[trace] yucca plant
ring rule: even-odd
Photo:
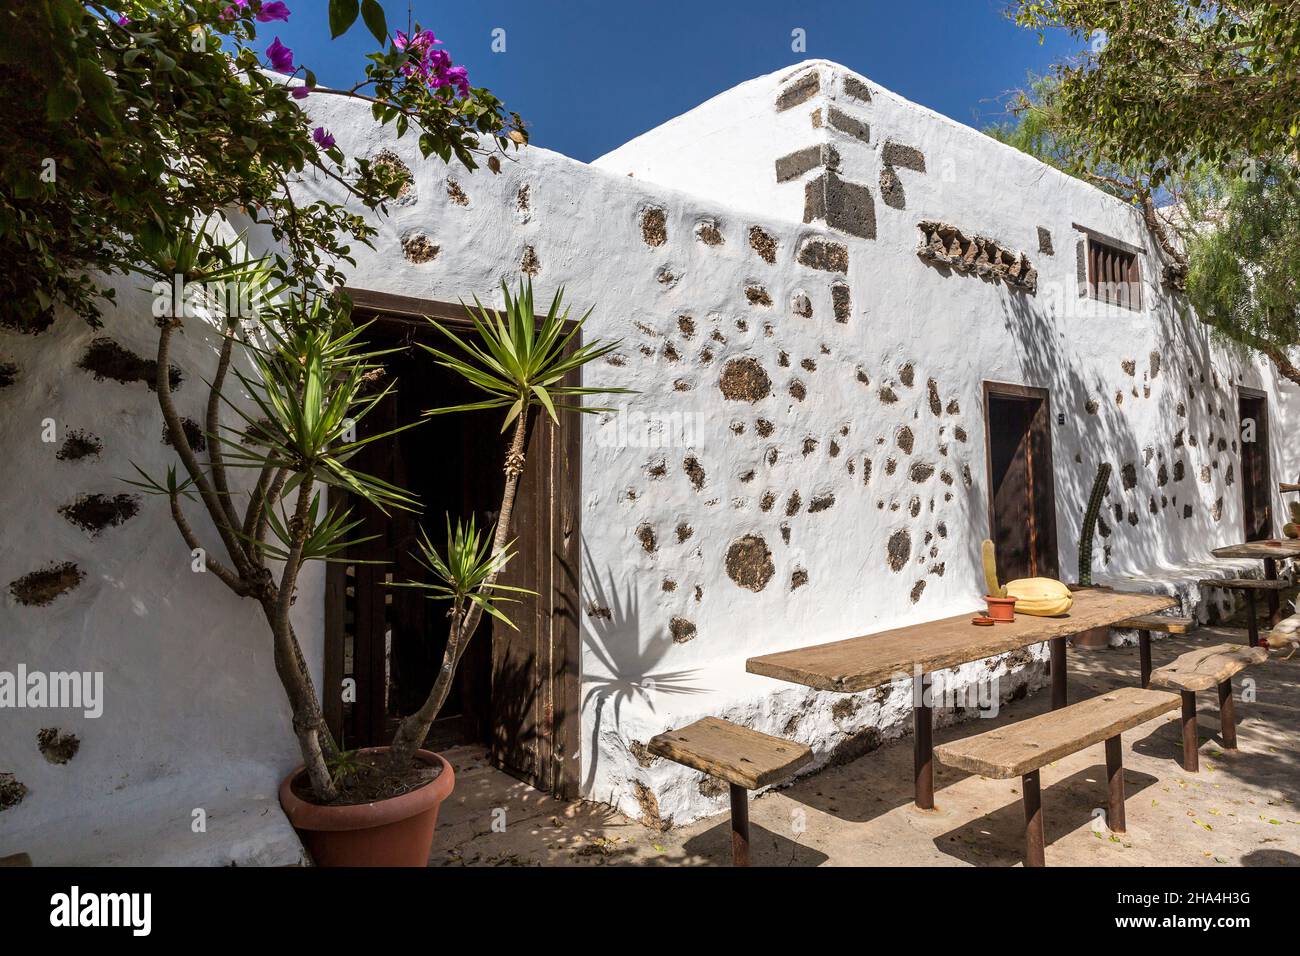
[[[503,309],[487,310],[477,298],[471,313],[475,339],[459,335],[430,318],[431,323],[453,350],[422,345],[441,366],[453,370],[487,397],[478,401],[426,411],[430,415],[505,408],[502,432],[514,426],[503,466],[506,481],[491,545],[471,521],[452,530],[448,519],[447,556],[441,557],[423,535],[419,555],[437,583],[403,582],[429,591],[432,597],[451,601],[449,634],[442,665],[423,706],[400,722],[389,752],[390,768],[396,771],[409,765],[450,692],[456,668],[483,614],[511,623],[496,605],[518,589],[496,584],[510,557],[510,527],[519,481],[525,467],[528,430],[533,411],[539,408],[558,423],[558,412],[595,413],[609,409],[581,404],[588,395],[626,393],[629,389],[565,384],[564,377],[617,348],[620,341],[579,344],[581,331],[592,310],[569,324],[569,310],[563,305],[564,288],[558,289],[540,322],[535,312],[531,281],[522,282],[515,295],[502,283]]]
[[[419,424],[415,422],[357,440],[356,425],[395,387],[372,388],[372,381],[384,373],[379,361],[387,352],[367,350],[360,340],[365,327],[352,327],[345,302],[309,289],[266,303],[251,331],[213,302],[210,309],[220,336],[215,373],[207,384],[206,461],[200,458],[187,436],[170,394],[170,341],[185,316],[172,300],[159,317],[157,398],[186,477],[179,479],[174,465],[160,481],[140,469],[136,487],[169,499],[173,519],[190,550],[204,556],[204,567],[237,594],[259,602],[272,633],[275,667],[291,704],[294,729],[314,793],[322,803],[336,798],[340,752],[324,721],[322,707],[289,617],[302,564],[311,560],[340,560],[360,522],[345,508],[323,505],[322,488],[330,485],[382,509],[415,509],[416,501],[401,489],[352,468],[349,462],[363,446]],[[243,281],[272,292],[267,262],[241,256],[238,240],[220,240],[204,222],[185,235],[155,243],[140,271],[159,282]],[[225,549],[224,557],[212,553],[181,507],[181,499],[200,500]],[[231,477],[236,468],[257,473],[247,491],[233,491]],[[238,425],[222,425],[220,414],[223,403],[233,410]],[[226,391],[236,385],[245,400],[236,402]],[[233,363],[237,351],[249,368],[246,372]]]

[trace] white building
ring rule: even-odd
[[[979,541],[995,534],[1008,577],[1032,571],[1075,581],[1081,515],[1099,462],[1114,466],[1094,562],[1098,578],[1130,589],[1173,588],[1205,614],[1195,583],[1215,546],[1279,532],[1283,503],[1268,492],[1300,465],[1281,440],[1297,410],[1296,391],[1258,357],[1226,350],[1160,286],[1161,257],[1134,209],[974,130],[906,101],[836,63],[812,61],[746,82],[589,164],[528,147],[494,176],[421,160],[415,142],[373,124],[365,104],[318,95],[304,104],[347,151],[405,165],[413,180],[349,275],[358,303],[386,313],[436,311],[471,295],[499,303],[499,284],[530,275],[541,301],[562,285],[577,313],[595,307],[586,334],[623,343],[584,380],[635,389],[616,414],[570,421],[530,458],[534,584],[544,593],[530,623],[490,655],[486,639],[448,734],[507,735],[501,759],[542,786],[612,804],[635,817],[680,823],[724,809],[726,793],[643,749],[650,736],[709,713],[811,744],[821,763],[861,753],[909,728],[909,689],[836,696],[745,674],[746,657],[968,611],[980,603]],[[213,580],[195,583],[187,550],[160,499],[127,499],[131,461],[157,473],[171,461],[154,395],[106,340],[146,358],[156,347],[147,294],[125,279],[100,331],[66,316],[39,337],[0,332],[0,429],[12,479],[1,489],[4,670],[103,672],[103,717],[52,709],[4,711],[0,784],[26,796],[0,813],[0,854],[27,850],[38,863],[126,860],[285,862],[300,852],[274,796],[298,756],[260,611]],[[357,705],[331,715],[354,731],[345,747],[378,740],[385,722],[379,639],[404,627],[361,576],[309,568],[293,612],[322,687],[352,676],[362,692]],[[198,421],[211,343],[192,327],[174,361],[186,373],[176,401]],[[1003,696],[1041,684],[1043,652],[963,667],[963,680],[1000,675]],[[469,446],[463,457],[436,453],[420,481],[455,499],[447,475],[470,484]],[[1095,263],[1122,282],[1122,304],[1107,304]],[[1261,418],[1261,444],[1242,446],[1239,418]],[[332,183],[307,183],[302,192],[340,197]],[[1245,487],[1264,492],[1246,515]],[[49,418],[57,440],[39,441]]]

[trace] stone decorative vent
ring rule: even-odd
[[[944,266],[962,274],[971,274],[991,280],[999,280],[1014,288],[1035,294],[1037,286],[1037,272],[1023,252],[1012,252],[991,239],[977,235],[969,236],[952,225],[928,220],[917,223],[923,237],[916,253],[925,261],[938,266]]]

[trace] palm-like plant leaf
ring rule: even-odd
[[[475,297],[475,309],[469,309],[475,335],[462,337],[431,318],[430,322],[456,349],[459,355],[421,343],[442,366],[452,370],[489,397],[476,402],[427,410],[427,415],[495,408],[506,408],[502,431],[537,401],[552,419],[558,421],[557,410],[592,412],[609,410],[575,404],[568,400],[587,395],[629,393],[629,389],[614,387],[590,387],[560,384],[567,374],[616,349],[621,340],[572,346],[592,310],[570,324],[568,308],[563,305],[563,289],[558,290],[539,324],[534,313],[532,285],[528,280],[513,297],[503,282],[502,289],[505,306],[502,311],[489,310]]]

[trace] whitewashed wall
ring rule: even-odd
[[[1275,478],[1296,474],[1298,463],[1281,441],[1296,415],[1295,389],[1279,387],[1258,360],[1224,354],[1147,283],[1145,312],[1080,307],[1075,279],[1074,222],[1148,249],[1146,276],[1153,276],[1150,244],[1132,210],[964,127],[870,85],[870,102],[842,97],[844,68],[816,62],[758,78],[588,166],[536,147],[474,174],[420,159],[413,137],[397,141],[354,104],[319,95],[304,104],[349,153],[394,153],[413,173],[413,188],[383,219],[374,250],[359,249],[351,286],[451,301],[474,294],[495,304],[501,279],[515,284],[527,262],[540,299],[563,284],[575,309],[596,308],[587,335],[624,340],[616,355],[588,370],[587,383],[633,387],[625,412],[655,419],[699,415],[700,430],[667,449],[619,442],[621,417],[583,422],[583,784],[587,795],[649,820],[682,822],[722,808],[724,797],[691,772],[648,755],[641,747],[653,734],[710,713],[811,743],[822,761],[862,752],[907,729],[909,700],[905,691],[835,697],[744,674],[746,656],[970,610],[981,592],[977,545],[988,532],[981,381],[1045,386],[1066,424],[1052,426],[1062,576],[1076,577],[1073,545],[1097,461],[1115,464],[1108,536],[1098,541],[1096,562],[1114,577],[1206,560],[1208,548],[1240,538],[1240,488],[1225,481],[1232,453],[1213,449],[1220,435],[1233,440],[1236,383],[1265,388],[1270,393]],[[857,238],[802,219],[804,176],[778,185],[772,168],[777,157],[823,141],[836,147],[844,180],[867,185],[874,197],[876,238]],[[1037,296],[935,269],[916,257],[919,219],[938,219],[1026,251],[1040,275]],[[177,608],[176,621],[212,620],[187,653],[221,658],[226,680],[273,681],[261,629],[236,639],[250,657],[231,656],[215,622],[255,619],[222,595]],[[106,603],[105,652],[133,662],[170,638],[166,622],[141,628],[129,606]],[[926,173],[899,170],[906,208],[890,208],[879,196],[880,147],[891,140],[924,153]],[[1000,675],[1003,697],[1042,682],[1038,652],[964,667],[966,680]],[[763,539],[772,571],[758,592],[738,586],[726,571],[728,550],[746,536]],[[764,368],[771,391],[754,402],[725,399],[718,385],[725,365],[750,358]],[[19,611],[31,653],[51,626],[88,630],[91,606]],[[52,508],[74,485],[35,510],[11,487],[3,511],[20,515],[37,540],[66,534]],[[292,739],[284,733],[223,737],[245,760],[292,759]],[[849,267],[843,276],[799,263],[800,245],[819,236],[846,247]],[[287,723],[276,687],[264,709],[224,697],[221,711],[239,724]],[[67,357],[34,371],[35,396],[0,391],[0,403],[24,409],[68,374]],[[809,68],[819,72],[818,94],[778,113],[776,97]],[[181,755],[217,734],[210,718],[165,731]],[[181,713],[196,699],[195,669],[172,658],[167,664]],[[832,104],[871,125],[867,144],[843,135],[824,122]],[[130,523],[93,545],[154,579],[126,544]],[[304,640],[319,643],[319,596],[299,600]],[[848,282],[852,306],[846,323],[833,318],[831,284]],[[157,421],[146,430],[129,416],[122,431],[155,455]],[[904,567],[889,569],[887,542],[904,530],[910,543]],[[122,762],[132,788],[151,764],[143,754]],[[771,263],[750,243],[753,226],[775,243]],[[146,541],[173,545],[160,511]],[[1038,253],[1038,226],[1050,229],[1056,255]],[[35,561],[22,551],[3,560],[15,573]],[[307,183],[302,194],[336,195],[332,183]],[[663,231],[644,222],[647,209],[664,210]],[[703,242],[700,224],[717,226],[722,244]],[[1133,463],[1136,487],[1122,490],[1120,470]],[[804,294],[813,315],[796,315],[791,302]],[[137,703],[143,736],[155,712]],[[898,447],[904,426],[913,434],[910,455]],[[33,347],[6,335],[0,350]],[[63,806],[90,806],[93,790]],[[931,379],[942,411],[931,412]],[[139,408],[154,407],[140,386]]]

